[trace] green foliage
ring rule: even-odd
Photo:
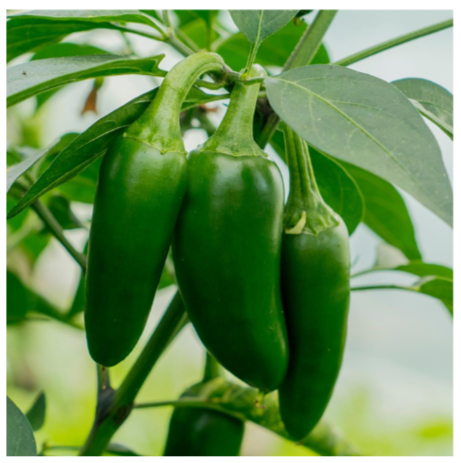
[[[35,439],[31,427],[28,420],[16,405],[7,396],[7,456],[37,456]]]
[[[36,399],[29,410],[26,414],[26,418],[27,418],[33,430],[37,431],[42,428],[45,420],[46,408],[46,397],[44,393],[45,392],[41,392]]]

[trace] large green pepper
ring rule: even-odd
[[[350,264],[348,231],[343,221],[323,200],[317,186],[309,156],[307,144],[289,128],[285,126],[285,143],[290,175],[290,192],[285,214],[282,253],[282,294],[290,346],[290,361],[287,375],[279,390],[280,412],[287,431],[296,439],[301,440],[313,429],[320,419],[330,399],[341,365],[346,334],[350,290],[349,281]]]
[[[105,366],[115,365],[125,358],[135,346],[144,328],[161,274],[187,183],[186,153],[181,136],[179,121],[181,106],[195,80],[202,74],[209,71],[219,71],[223,69],[223,61],[218,55],[209,53],[197,53],[178,63],[166,76],[154,100],[142,116],[130,126],[108,151],[101,164],[89,241],[86,295],[85,321],[89,351],[94,361]]]
[[[179,288],[188,314],[202,342],[223,366],[245,382],[264,391],[270,391],[278,387],[286,372],[288,361],[288,346],[280,296],[280,259],[284,196],[282,179],[279,169],[256,144],[253,139],[252,126],[259,85],[246,86],[236,82],[232,91],[230,104],[224,119],[216,132],[203,146],[188,155],[189,182],[173,240],[173,256]],[[258,74],[253,68],[251,75]]]

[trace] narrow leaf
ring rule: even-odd
[[[391,82],[392,84],[400,90],[415,106],[422,114],[434,123],[453,140],[453,96],[449,91],[435,83],[424,79],[414,78],[407,78]]]
[[[386,242],[402,251],[407,258],[411,260],[416,260],[421,259],[421,254],[416,240],[414,227],[406,205],[400,194],[395,187],[385,180],[365,170],[348,163],[341,163],[357,183],[363,197],[365,204],[365,210],[363,222],[381,238]]]
[[[36,445],[32,429],[27,419],[18,407],[7,396],[7,450],[6,452],[7,456],[37,456]]]
[[[316,65],[293,69],[278,76],[265,78],[269,101],[278,115],[310,144],[320,151],[368,170],[402,188],[450,225],[452,225],[453,207],[452,191],[438,145],[433,135],[415,108],[402,93],[393,86],[375,77],[345,68],[331,65]]]
[[[87,56],[78,56],[46,59],[24,63],[7,69],[7,106],[11,106],[30,97],[66,84],[100,76],[105,76],[131,74],[140,74],[158,76],[164,76],[166,72],[157,68],[164,55],[159,55],[141,59],[127,59],[117,55],[89,55]]]
[[[228,10],[234,22],[247,39],[257,47],[266,38],[280,29],[288,23],[291,19],[295,17],[299,10]]]
[[[26,416],[31,426],[34,431],[38,431],[43,425],[45,420],[46,408],[46,397],[43,391],[38,396],[29,410],[26,414]]]
[[[419,292],[426,295],[439,299],[447,308],[453,317],[453,280],[448,279],[448,278],[428,276],[423,278],[413,287],[415,291]]]

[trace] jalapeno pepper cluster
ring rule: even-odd
[[[178,287],[190,320],[207,350],[231,373],[264,393],[279,389],[280,412],[284,425],[293,438],[300,440],[307,436],[321,418],[331,396],[340,369],[344,348],[349,300],[349,240],[345,222],[323,201],[317,186],[306,143],[288,127],[284,126],[285,146],[290,175],[289,199],[285,208],[283,179],[277,166],[253,140],[253,118],[260,85],[234,84],[226,114],[216,132],[201,146],[186,155],[179,127],[180,107],[196,78],[206,72],[222,70],[224,64],[218,55],[203,52],[191,56],[176,65],[167,75],[151,105],[140,119],[130,126],[105,156],[100,173],[89,243],[85,318],[89,351],[95,362],[111,367],[124,359],[136,345],[144,327],[171,243]],[[165,455],[238,455],[243,433],[243,422],[212,410],[179,408],[173,413]],[[261,77],[266,73],[258,66],[252,66],[248,77]]]

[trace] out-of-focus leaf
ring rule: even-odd
[[[158,89],[154,89],[134,99],[100,119],[71,142],[53,161],[16,205],[9,211],[8,218],[12,218],[45,193],[71,179],[104,154],[112,142],[132,123],[141,116],[152,100]],[[223,98],[223,95],[209,95],[194,88],[190,93],[191,101],[188,96],[183,105],[183,110]]]
[[[33,310],[35,303],[34,297],[17,276],[8,270],[7,271],[7,325],[10,325],[18,323],[24,320],[29,311]]]
[[[31,426],[25,416],[9,397],[7,397],[7,456],[37,456],[36,445],[35,440]]]
[[[107,447],[105,451],[106,454],[116,456],[141,456],[141,455],[133,451],[124,445],[123,444],[115,443],[110,443]]]
[[[147,58],[135,59],[126,58],[116,55],[105,55],[72,56],[59,58],[52,58],[27,62],[7,69],[7,106],[13,105],[33,96],[67,84],[95,77],[131,74],[138,74],[156,76],[164,76],[166,72],[157,68],[164,55],[159,55]]]
[[[418,281],[414,286],[407,288],[410,290],[418,292],[440,300],[449,311],[453,317],[453,280],[447,278],[432,276],[427,276]]]
[[[199,18],[189,22],[186,24],[180,27],[180,30],[184,32],[200,49],[205,49],[207,46],[207,24],[203,19],[199,17]],[[218,33],[213,29],[211,32],[211,42],[213,42],[219,37]]]
[[[453,140],[453,96],[449,91],[435,83],[424,79],[414,78],[407,78],[391,82],[392,84],[400,90],[414,105],[419,111],[423,115],[434,123]]]
[[[451,226],[453,216],[453,199],[452,190],[436,139],[415,108],[403,94],[392,85],[375,77],[340,66],[326,65],[316,65],[296,68],[273,77],[266,77],[265,83],[270,104],[282,120],[319,151],[366,169],[403,189]]]
[[[342,163],[351,176],[355,179],[363,196],[365,204],[365,212],[363,220],[365,224],[386,242],[402,251],[408,259],[413,260],[421,259],[421,254],[419,250],[412,221],[405,203],[399,192],[392,184],[368,171],[347,163]]]
[[[297,14],[299,10],[229,10],[230,15],[240,31],[244,34],[247,39],[257,47],[265,39],[283,27]]]
[[[51,212],[55,218],[59,223],[63,229],[71,229],[82,228],[83,226],[77,217],[72,212],[70,203],[65,197],[58,194],[55,194],[49,198],[48,203],[48,207]]]
[[[291,21],[287,25],[269,37],[260,45],[255,61],[263,66],[274,66],[283,67],[288,58],[308,26],[303,22],[297,26]],[[235,70],[240,70],[244,68],[252,46],[241,32],[233,35],[221,43],[217,49],[216,52],[222,56],[228,66]],[[314,58],[311,64],[328,64],[330,61],[327,51],[323,45],[321,45]]]
[[[363,209],[363,200],[360,192],[355,182],[343,167],[330,158],[321,154],[309,146],[309,151],[317,183],[321,194],[323,198],[332,209],[342,217],[346,224],[349,234],[352,234],[362,219]],[[283,133],[280,131],[276,131],[271,140],[271,144],[282,159],[286,160]]]
[[[46,410],[46,397],[44,393],[45,392],[41,392],[36,399],[29,410],[26,414],[26,418],[27,418],[31,426],[34,431],[38,431],[43,425],[45,420]]]
[[[67,316],[69,319],[80,313],[84,311],[85,301],[85,274],[81,270],[79,281],[74,297],[72,304],[68,312],[67,311]],[[87,255],[88,249],[88,240],[84,248],[84,254]]]

